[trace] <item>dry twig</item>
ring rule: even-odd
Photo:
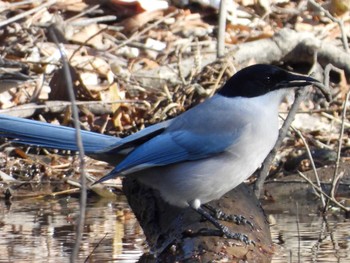
[[[316,181],[319,188],[321,188],[321,184],[320,180],[315,164],[313,157],[307,142],[303,135],[302,134],[298,129],[295,129],[292,125],[291,127],[298,135],[301,139],[302,140],[307,152],[307,154],[311,163],[312,169],[315,175]],[[323,206],[327,205],[326,204],[325,200],[323,196],[324,195],[320,195],[321,201]]]
[[[72,77],[69,68],[68,61],[64,52],[53,30],[48,31],[56,44],[59,50],[61,55],[62,63],[65,74],[67,89],[70,100],[72,104],[72,108],[73,120],[76,131],[76,138],[77,148],[79,149],[80,169],[81,190],[80,195],[80,211],[79,216],[76,233],[76,241],[74,246],[73,251],[70,257],[70,262],[75,262],[77,258],[80,247],[81,242],[84,229],[85,221],[86,202],[87,196],[86,178],[85,169],[85,163],[84,159],[85,153],[82,140],[80,131],[79,116],[74,93]]]

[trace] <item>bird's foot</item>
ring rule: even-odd
[[[229,239],[232,239],[237,240],[247,245],[254,245],[255,247],[255,242],[249,239],[247,235],[241,233],[237,233],[230,231],[227,227],[223,226],[223,228],[219,230],[220,229],[202,229],[194,233],[190,232],[188,232],[187,231],[186,236],[190,237],[199,236],[224,236]]]
[[[201,215],[215,226],[219,231],[219,235],[223,235],[230,239],[234,239],[242,242],[248,245],[252,244],[255,245],[255,242],[250,240],[247,235],[239,233],[231,232],[228,228],[228,227],[222,224],[215,218],[209,213],[201,207],[196,208],[198,209],[194,209]],[[206,234],[207,236],[209,232],[207,230]]]
[[[251,244],[255,246],[255,242],[249,239],[247,235],[240,233],[236,233],[229,230],[228,227],[224,226],[223,225],[223,229],[221,229],[222,233],[228,238],[230,239],[234,239],[242,242],[246,244],[247,245],[251,245]]]
[[[221,210],[217,208],[215,208],[207,204],[203,206],[209,210],[216,219],[228,222],[232,222],[238,225],[247,225],[251,226],[252,229],[254,226],[252,222],[248,220],[242,215],[227,214]]]

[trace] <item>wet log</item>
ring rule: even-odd
[[[215,230],[212,224],[202,219],[201,216],[190,208],[181,209],[170,205],[163,201],[159,194],[159,192],[141,184],[135,179],[130,177],[123,180],[123,189],[128,201],[140,224],[143,229],[147,241],[152,251],[142,256],[139,262],[210,262],[218,260],[228,262],[235,262],[239,260],[246,260],[249,262],[270,262],[272,257],[273,249],[269,226],[264,212],[259,202],[248,186],[242,184],[225,195],[221,199],[208,203],[215,208],[220,208],[224,213],[231,214],[242,215],[252,223],[253,227],[247,224],[237,225],[233,223],[221,222],[228,226],[233,232],[245,234],[256,244],[248,245],[240,241],[229,239],[220,235],[213,235],[205,230]]]

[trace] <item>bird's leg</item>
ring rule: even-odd
[[[227,214],[221,210],[212,206],[208,204],[204,204],[203,206],[211,212],[215,219],[224,221],[228,222],[232,222],[238,225],[244,224],[249,225],[253,228],[253,223],[246,219],[243,215],[239,215]]]
[[[194,207],[192,207],[192,208],[210,222],[218,229],[222,232],[222,234],[231,239],[235,239],[245,243],[246,244],[254,244],[254,241],[249,240],[248,236],[244,234],[231,232],[228,228],[229,227],[225,226],[219,222],[211,215],[200,206],[196,208]]]

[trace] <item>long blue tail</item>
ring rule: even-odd
[[[4,137],[13,138],[15,142],[23,144],[32,145],[49,148],[58,149],[77,151],[75,129],[68,127],[55,125],[42,122],[25,119],[3,115],[0,115],[0,137]],[[87,155],[97,153],[103,149],[111,146],[118,142],[120,138],[87,131],[81,131],[81,133],[84,149]]]

